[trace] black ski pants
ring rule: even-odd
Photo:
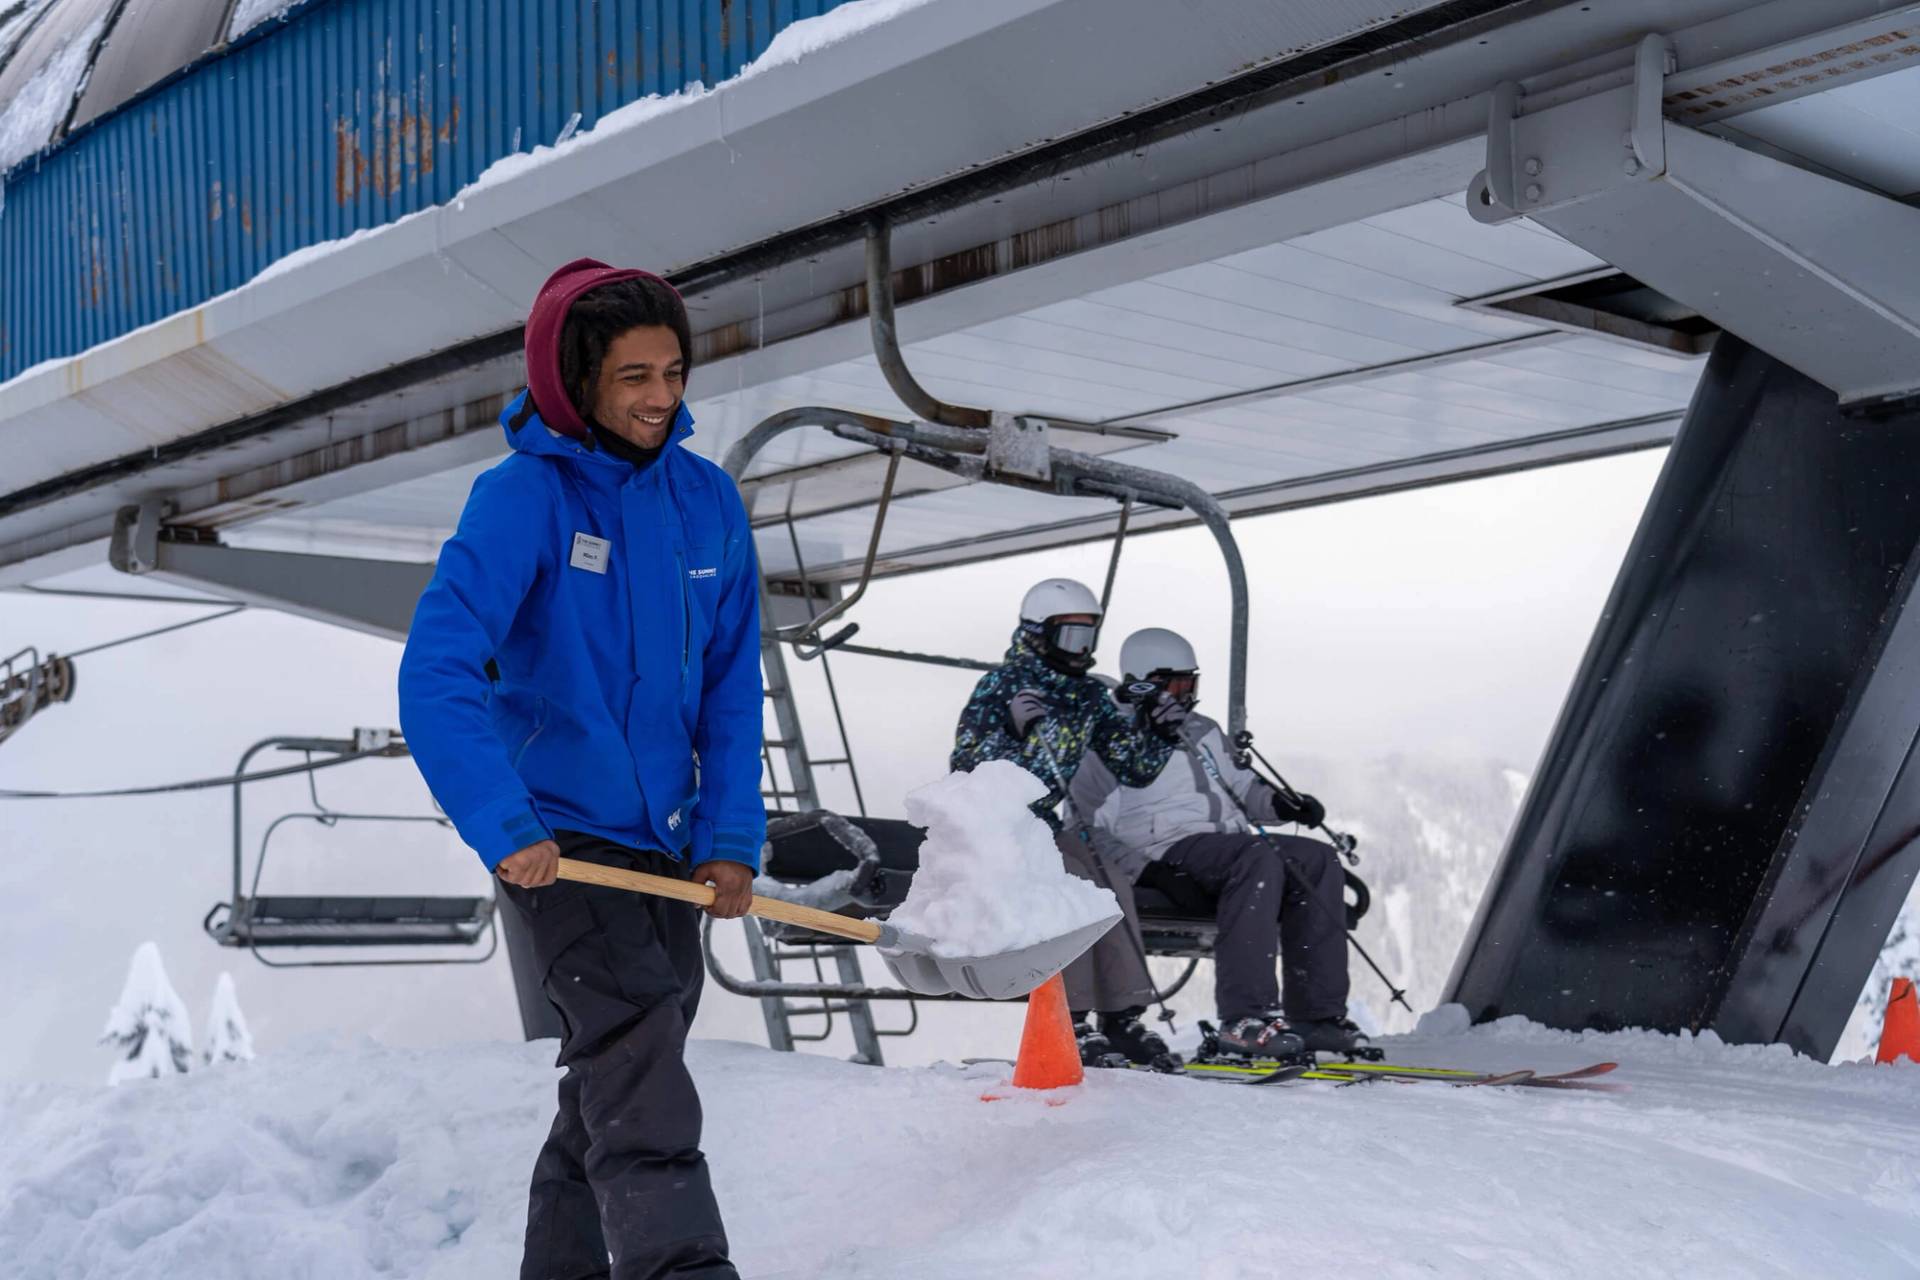
[[[1344,877],[1333,847],[1304,837],[1243,834],[1199,834],[1172,844],[1160,863],[1150,864],[1140,879],[1150,885],[1161,864],[1183,871],[1216,899],[1216,1008],[1223,1023],[1280,1009],[1289,1020],[1304,1021],[1345,1015],[1349,990],[1345,930]],[[1285,969],[1284,1004],[1276,974],[1277,952]]]
[[[563,1018],[565,1033],[556,1065],[567,1068],[558,1088],[559,1112],[534,1166],[520,1280],[737,1280],[699,1139],[702,1113],[683,1047],[703,986],[698,909],[686,903],[564,880],[532,891],[501,883],[503,896],[525,926],[544,977],[544,992]],[[685,879],[686,866],[664,853],[630,849],[594,836],[564,831],[554,833],[564,857]]]

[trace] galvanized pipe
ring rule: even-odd
[[[1246,722],[1245,702],[1250,602],[1244,562],[1230,527],[1230,516],[1212,495],[1192,482],[1170,475],[1066,450],[1052,450],[1055,481],[1068,480],[1073,492],[1102,494],[1122,500],[1128,498],[1185,508],[1199,518],[1213,534],[1227,566],[1231,599],[1228,733],[1230,741],[1238,741]]]
[[[950,405],[938,399],[920,385],[908,369],[898,343],[893,296],[889,225],[883,220],[876,219],[868,223],[866,241],[867,301],[873,348],[888,385],[915,416],[931,422],[958,427],[980,429],[990,425],[987,411]]]

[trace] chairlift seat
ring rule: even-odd
[[[1212,896],[1188,873],[1163,863],[1155,863],[1134,887],[1134,898],[1146,949],[1151,955],[1180,957],[1212,955],[1217,926]],[[854,858],[821,826],[787,830],[771,839],[763,873],[784,882],[802,885],[854,864]],[[889,910],[903,902],[917,866],[922,831],[902,819],[847,817],[873,840],[886,873],[876,885],[877,906]],[[1351,929],[1366,912],[1369,898],[1364,885],[1348,871],[1349,894],[1347,927]],[[796,941],[833,942],[825,935],[813,936],[791,929],[786,936]],[[884,914],[849,909],[851,915]]]
[[[239,947],[294,946],[399,946],[476,943],[485,934],[494,908],[491,897],[342,897],[274,895],[238,899],[224,920],[209,924],[208,931],[220,945]]]

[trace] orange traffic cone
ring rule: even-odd
[[[1012,1081],[1017,1088],[1050,1089],[1080,1084],[1084,1075],[1062,978],[1057,974],[1030,993],[1021,1042]]]
[[[1890,1063],[1903,1056],[1920,1063],[1920,1003],[1912,980],[1902,977],[1894,980],[1876,1060],[1880,1063]]]

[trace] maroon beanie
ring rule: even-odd
[[[553,273],[542,286],[531,307],[524,336],[527,385],[535,407],[548,427],[582,441],[590,436],[588,425],[580,418],[560,373],[559,341],[569,309],[582,294],[603,285],[633,279],[655,279],[679,297],[678,291],[659,277],[643,270],[614,268],[593,258],[581,258],[565,264]]]

